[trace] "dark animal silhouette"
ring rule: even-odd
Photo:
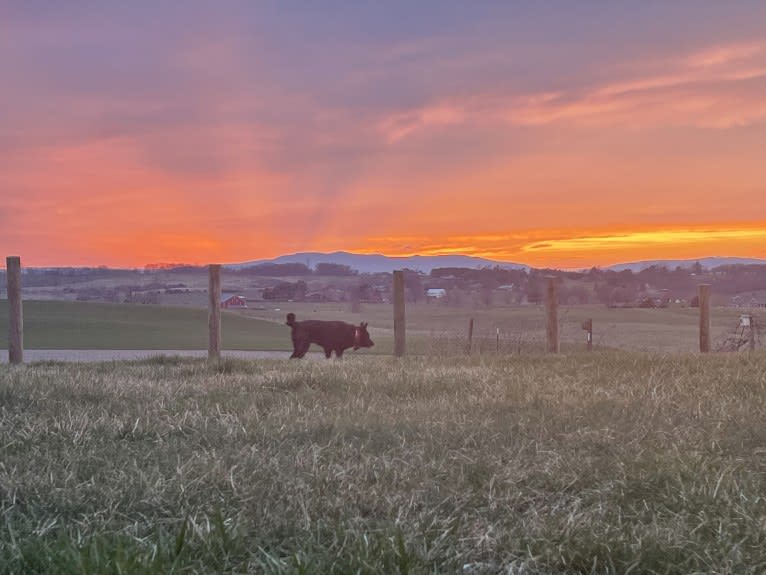
[[[288,313],[286,324],[292,328],[291,336],[294,350],[290,358],[303,358],[312,343],[316,344],[323,348],[326,357],[330,358],[333,350],[338,358],[342,357],[344,351],[349,348],[356,350],[360,348],[368,348],[374,345],[367,331],[367,323],[363,322],[358,326],[340,321],[330,321],[312,320],[296,321],[294,313]]]

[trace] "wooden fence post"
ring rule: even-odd
[[[755,323],[755,317],[751,315],[750,322],[749,347],[749,351],[755,351],[756,347],[756,342],[757,332]]]
[[[14,364],[19,364],[23,362],[23,325],[22,292],[21,265],[20,256],[8,256],[6,261],[7,271],[7,292],[9,311],[9,330],[8,345],[9,363]]]
[[[403,271],[398,270],[393,272],[393,288],[394,318],[394,352],[396,357],[402,357],[405,353],[405,312],[404,275]]]
[[[546,314],[546,329],[547,351],[550,353],[558,353],[560,349],[558,327],[558,305],[556,279],[555,277],[548,277],[545,302]]]
[[[208,359],[220,359],[221,355],[221,264],[210,264],[209,269],[209,286],[208,290],[209,300],[209,314],[208,318],[209,336]]]
[[[587,351],[592,351],[593,345],[593,325],[592,318],[590,318],[582,323],[582,329],[586,331]]]
[[[468,331],[468,340],[467,351],[468,355],[470,355],[472,351],[472,344],[474,325],[474,319],[472,316],[469,320]]]
[[[701,353],[708,353],[710,350],[710,329],[711,325],[710,318],[710,284],[700,284],[698,287],[698,296],[700,313],[699,322],[699,344]]]

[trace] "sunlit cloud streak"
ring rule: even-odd
[[[723,128],[746,125],[764,120],[766,115],[766,44],[760,42],[712,47],[659,64],[649,73],[573,92],[544,92],[508,97],[478,93],[466,98],[447,99],[435,104],[390,116],[381,121],[380,128],[389,143],[394,143],[421,130],[442,126],[463,124],[467,122],[492,123],[501,120],[512,125],[545,125],[557,123],[578,123],[590,126],[626,125],[644,127],[648,125],[682,125],[709,128]],[[632,63],[625,68],[645,68]]]
[[[448,255],[457,253],[514,262],[534,261],[543,265],[547,262],[558,262],[566,267],[577,267],[582,261],[590,261],[592,265],[603,265],[616,263],[615,254],[639,255],[646,252],[660,254],[669,246],[684,257],[704,257],[712,246],[723,247],[725,255],[764,244],[766,240],[766,222],[747,227],[729,227],[669,228],[635,231],[604,231],[595,233],[589,230],[532,230],[525,233],[493,234],[479,234],[468,236],[433,237],[429,236],[398,236],[369,238],[369,247],[359,249],[365,253],[386,253],[402,256],[418,254],[427,255]]]

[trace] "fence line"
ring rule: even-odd
[[[21,258],[17,256],[6,256],[6,274],[9,315],[8,336],[8,360],[12,364],[24,363],[24,353]],[[209,264],[208,358],[219,359],[222,351],[221,309],[221,264]],[[558,313],[557,277],[548,276],[545,295],[544,317],[536,325],[542,327],[547,353],[560,353],[561,329],[566,327]],[[398,358],[406,354],[406,320],[404,271],[398,270],[393,272],[394,354]],[[706,353],[711,352],[711,286],[707,284],[698,284],[699,319],[699,352]],[[477,340],[475,318],[470,316],[468,324],[467,345],[463,331],[461,348],[470,355],[476,350],[480,353],[488,349],[486,336],[479,335]],[[514,346],[518,353],[529,344],[536,346],[542,342],[536,335],[530,338],[525,335],[526,329],[522,321],[518,337],[511,335],[502,345],[513,351]],[[586,350],[593,350],[593,318],[581,322],[580,326],[586,333]],[[756,322],[754,316],[748,324],[749,332],[747,340],[749,349],[755,350],[757,337]],[[494,344],[495,352],[499,354],[501,347],[501,327],[492,326],[495,330]],[[601,327],[599,331],[602,339],[615,329],[615,325]],[[453,334],[441,338],[443,344],[459,336]],[[567,341],[571,344],[573,334],[567,330]]]

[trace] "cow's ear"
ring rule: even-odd
[[[365,328],[366,328],[368,324],[365,322],[361,322],[360,327]]]

